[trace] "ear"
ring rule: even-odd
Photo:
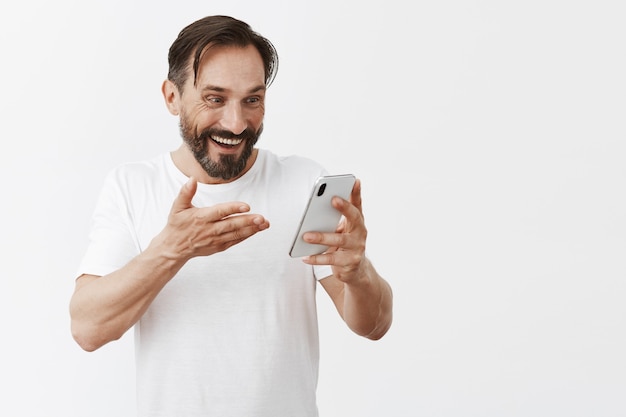
[[[172,115],[179,115],[180,105],[180,95],[178,89],[174,83],[169,80],[165,80],[162,85],[162,93],[167,107],[169,111]]]

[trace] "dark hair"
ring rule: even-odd
[[[252,44],[259,52],[263,60],[265,71],[265,80],[266,86],[270,85],[276,75],[278,67],[278,57],[276,49],[269,40],[252,30],[247,23],[228,16],[217,16],[208,16],[192,23],[183,29],[170,47],[168,57],[169,68],[168,79],[174,83],[181,92],[188,75],[187,70],[191,56],[194,55],[192,68],[195,86],[199,66],[203,53],[209,48],[219,45],[236,46],[244,47]]]

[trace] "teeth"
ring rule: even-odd
[[[228,139],[215,136],[211,138],[218,143],[232,146],[240,144],[243,140],[244,139]]]

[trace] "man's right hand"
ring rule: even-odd
[[[263,230],[269,228],[269,222],[261,215],[248,213],[250,209],[249,205],[243,202],[230,202],[222,203],[209,207],[194,207],[191,201],[197,190],[197,182],[193,177],[182,187],[172,206],[166,227],[154,239],[152,243],[161,246],[162,254],[171,258],[186,261],[197,256],[206,256],[223,251]]]

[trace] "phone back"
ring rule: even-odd
[[[334,196],[338,196],[348,200],[356,179],[352,174],[337,175],[319,177],[314,186],[306,208],[301,220],[298,230],[289,253],[291,257],[300,257],[322,253],[328,249],[328,246],[308,243],[302,239],[302,235],[308,231],[329,232],[335,231],[341,218],[341,213],[331,205],[331,200]]]

